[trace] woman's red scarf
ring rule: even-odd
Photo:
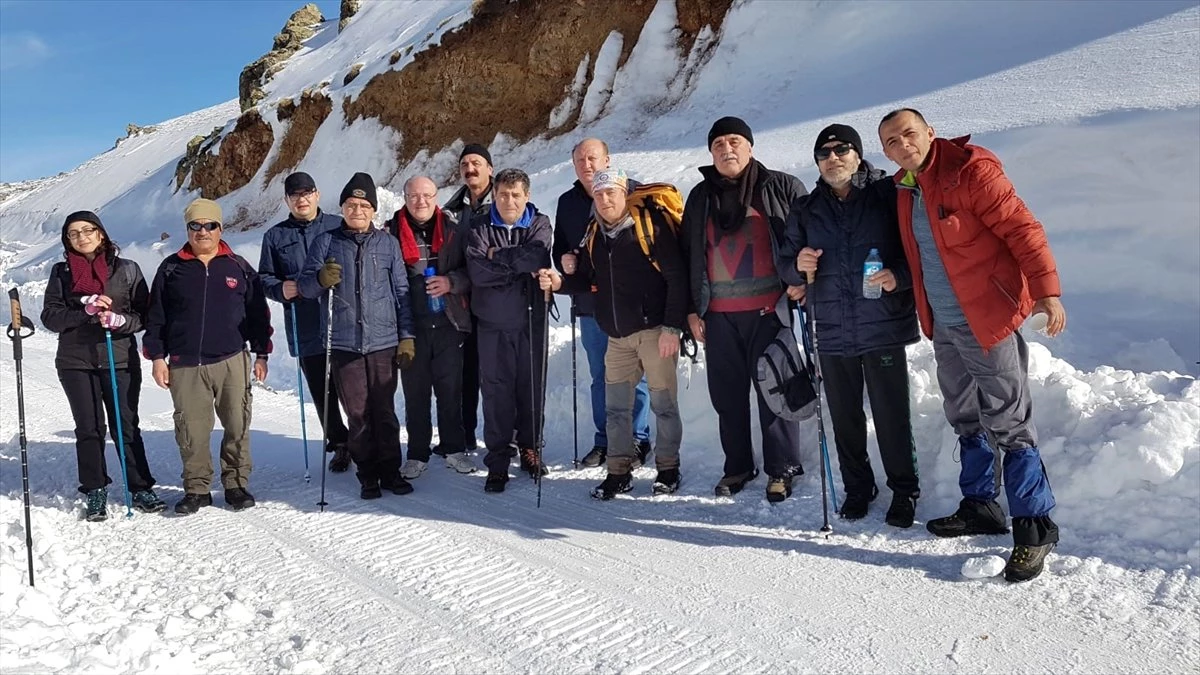
[[[105,254],[98,254],[90,261],[83,255],[72,251],[67,253],[67,260],[72,279],[71,291],[85,295],[103,294],[109,277],[109,269]]]

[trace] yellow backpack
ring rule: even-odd
[[[659,212],[672,232],[678,237],[683,213],[683,199],[677,188],[669,183],[650,183],[640,185],[627,195],[627,206],[633,220],[633,229],[642,251],[654,268],[661,272],[661,268],[654,254],[654,246],[656,235],[654,223],[650,214],[651,210]],[[592,252],[593,241],[600,227],[596,219],[592,218],[589,222],[585,237],[585,244],[590,256]]]

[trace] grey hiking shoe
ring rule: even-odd
[[[1039,546],[1015,545],[1008,561],[1004,569],[1004,576],[1007,582],[1021,582],[1031,580],[1040,575],[1043,570],[1046,557],[1055,544],[1051,543]]]
[[[107,488],[100,488],[91,490],[86,493],[86,506],[85,519],[90,522],[99,522],[107,519]]]
[[[751,481],[758,476],[758,471],[756,467],[749,472],[733,475],[726,475],[719,481],[714,490],[714,495],[720,497],[724,496],[727,497],[738,493]]]

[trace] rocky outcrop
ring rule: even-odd
[[[332,111],[332,101],[324,94],[307,91],[301,96],[298,104],[291,99],[285,99],[277,109],[277,117],[281,122],[288,121],[288,127],[283,136],[277,153],[264,178],[264,187],[278,175],[298,166],[307,152],[320,126]]]
[[[218,199],[248,184],[263,164],[271,149],[274,139],[271,127],[260,115],[257,110],[252,110],[240,116],[233,130],[223,137],[219,137],[220,145],[214,148],[216,139],[210,141],[203,138],[198,142],[196,156],[192,163],[188,190],[199,190],[201,198]],[[181,180],[178,166],[176,175],[177,186]],[[189,155],[193,146],[189,142]]]
[[[175,172],[175,191],[179,190],[202,154],[208,152],[219,139],[223,127],[217,126],[206,136],[197,135],[190,139],[186,147],[184,156],[178,161]]]
[[[248,65],[242,70],[239,80],[239,102],[243,113],[261,101],[265,94],[262,88],[282,67],[285,61],[301,48],[304,42],[314,35],[316,27],[325,20],[318,7],[310,2],[295,12],[287,21],[280,32],[275,36],[272,49],[263,56]]]
[[[339,34],[343,30],[350,20],[359,10],[361,6],[361,0],[341,0],[340,5],[340,15],[338,27]]]
[[[113,147],[117,147],[123,141],[133,137],[149,134],[157,131],[157,127],[152,125],[143,127],[136,124],[131,123],[127,125],[126,135],[116,140]]]

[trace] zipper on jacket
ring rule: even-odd
[[[357,247],[356,252],[355,264],[356,268],[356,301],[358,324],[357,330],[359,339],[358,341],[360,353],[366,354],[365,330],[366,322],[364,315],[364,308],[362,296],[363,283],[363,255],[364,247],[363,243],[355,241]]]
[[[609,269],[610,293],[610,305],[612,308],[614,334],[620,336],[622,334],[619,328],[619,323],[617,318],[616,297],[612,258],[612,246],[607,246],[607,257]]]
[[[208,287],[209,287],[209,268],[208,264],[201,261],[204,266],[205,271],[204,290],[202,294],[202,308],[201,315],[200,338],[198,346],[198,361],[197,365],[203,365],[203,342],[204,338]]]

